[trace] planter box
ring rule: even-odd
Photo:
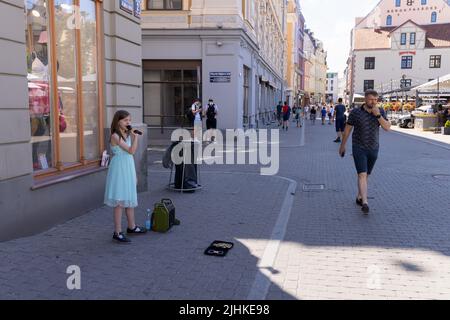
[[[442,134],[445,135],[450,135],[450,128],[448,128],[442,127]]]
[[[423,116],[417,115],[419,116],[415,116],[415,130],[420,131],[430,131],[434,130],[431,128],[435,127],[438,127],[438,120],[437,116]]]

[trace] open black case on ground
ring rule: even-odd
[[[229,242],[221,241],[214,241],[205,251],[205,255],[211,256],[224,257],[228,254],[229,250],[231,250],[234,246],[234,244]]]

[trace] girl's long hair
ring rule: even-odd
[[[131,115],[130,114],[128,111],[120,110],[116,112],[113,118],[111,126],[111,138],[112,136],[112,135],[117,134],[119,137],[125,141],[127,141],[126,140],[123,136],[119,126],[119,122],[124,119]]]

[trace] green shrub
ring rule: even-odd
[[[445,128],[450,128],[450,120],[448,120],[445,124]]]

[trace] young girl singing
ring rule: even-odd
[[[114,219],[115,231],[113,237],[114,240],[120,243],[130,243],[131,241],[126,237],[122,231],[122,209],[125,208],[128,224],[127,234],[143,234],[147,232],[147,229],[136,226],[135,221],[134,208],[138,207],[137,194],[137,179],[133,155],[135,154],[138,146],[138,135],[126,128],[131,125],[131,115],[126,111],[118,111],[114,116],[111,127],[111,136],[110,140],[113,156],[110,163],[107,177],[104,201],[106,205],[114,208]]]

